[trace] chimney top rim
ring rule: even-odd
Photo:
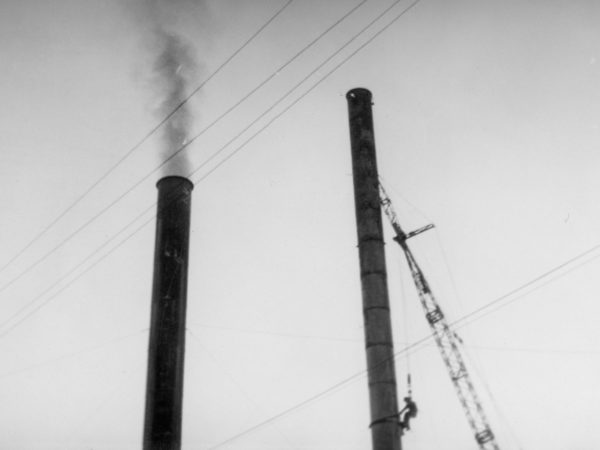
[[[348,91],[346,95],[347,99],[354,99],[357,97],[365,97],[369,99],[369,101],[372,97],[372,94],[370,90],[361,87],[357,87],[352,89]]]
[[[170,175],[162,177],[156,182],[156,185],[157,189],[161,183],[165,182],[174,181],[178,181],[183,184],[189,184],[189,188],[192,189],[194,188],[194,185],[192,181],[186,177],[177,175]]]

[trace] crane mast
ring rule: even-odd
[[[389,197],[380,183],[380,196],[381,204],[396,234],[395,240],[401,247],[405,255],[424,311],[439,350],[475,438],[480,450],[500,450],[494,436],[461,354],[458,338],[451,328],[434,296],[424,275],[407,244],[407,239],[433,228],[432,224],[426,226],[405,234],[400,225]]]

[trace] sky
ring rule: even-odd
[[[501,449],[592,450],[600,447],[594,419],[600,416],[600,332],[594,319],[600,314],[600,211],[598,207],[600,153],[600,3],[591,0],[553,1],[421,0],[414,4],[408,1],[224,0],[155,2],[103,0],[3,1],[0,5],[1,92],[0,125],[0,358],[0,447],[14,449],[129,449],[141,447],[154,237],[155,182],[164,174],[191,174],[193,190],[183,423],[183,449],[365,449],[371,446],[346,99],[346,91],[359,86],[372,90],[379,171],[405,231],[433,223],[436,228],[408,241],[444,311],[464,343],[463,352]],[[430,335],[403,256],[386,224],[386,246],[399,398],[406,394],[408,372],[419,414],[402,440],[404,450],[477,448],[438,351],[431,339],[405,352],[403,348]],[[156,130],[174,100],[191,95],[183,110]],[[174,43],[180,55],[166,65],[164,49]]]

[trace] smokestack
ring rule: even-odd
[[[371,92],[363,88],[358,88],[349,91],[346,96],[348,104],[355,202],[363,309],[371,417],[372,450],[401,450],[401,432],[397,418],[398,408],[393,345],[390,314],[379,189],[379,183],[375,150],[374,134],[371,104]]]
[[[167,176],[157,182],[158,196],[154,268],[148,362],[144,432],[144,450],[178,450],[181,446],[181,425],[184,365],[188,256],[190,228],[191,193],[194,187],[190,180],[177,176]]]

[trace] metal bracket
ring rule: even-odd
[[[408,239],[424,232],[430,229],[434,228],[435,225],[433,224],[429,224],[427,225],[422,227],[407,234],[405,239]]]

